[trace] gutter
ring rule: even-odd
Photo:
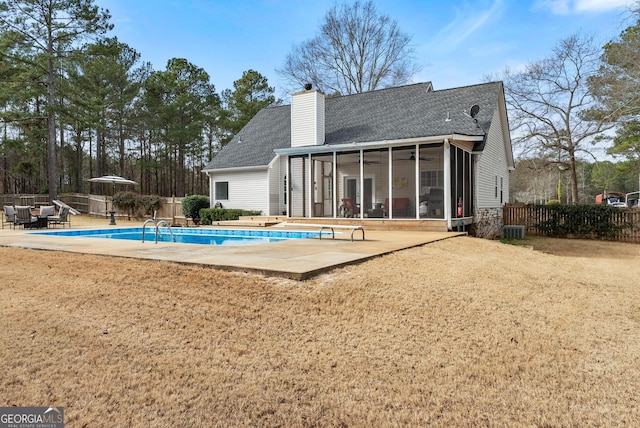
[[[262,165],[258,166],[236,167],[224,168],[220,168],[203,170],[201,171],[207,174],[207,176],[211,176],[210,173],[219,172],[240,172],[256,170],[261,170],[266,169],[270,166],[266,165]]]
[[[276,154],[294,155],[322,153],[344,151],[359,149],[367,149],[384,148],[396,146],[400,146],[409,144],[413,145],[423,143],[439,143],[444,141],[445,139],[463,141],[482,141],[484,136],[472,136],[460,134],[449,134],[440,136],[426,137],[420,137],[404,139],[385,140],[370,142],[356,142],[337,144],[312,146],[294,147],[278,149],[274,150]]]

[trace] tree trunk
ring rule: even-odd
[[[119,159],[119,172],[121,176],[125,176],[125,161],[126,157],[125,142],[124,127],[124,123],[123,125],[124,119],[121,111],[118,115],[118,137]]]
[[[48,177],[49,197],[50,201],[58,198],[57,196],[56,139],[55,114],[55,74],[53,56],[54,56],[52,35],[49,33],[48,58],[47,93],[47,114],[48,130],[47,151],[48,155],[47,159],[48,169]]]
[[[177,146],[177,151],[176,174],[176,184],[175,193],[171,193],[183,198],[185,194],[185,170],[184,166],[185,160],[185,145],[183,142],[179,142]]]
[[[77,129],[76,134],[75,154],[76,158],[75,179],[74,192],[82,192],[83,164],[83,158],[82,131]]]
[[[569,170],[570,174],[571,194],[571,203],[574,204],[578,203],[578,182],[577,178],[575,153],[572,147],[569,151]]]
[[[65,165],[65,145],[64,130],[65,128],[61,118],[59,130],[60,145],[60,149],[59,153],[61,154],[60,159],[60,169],[61,173],[59,179],[58,188],[62,187],[64,182],[64,177],[66,172]],[[60,100],[61,106],[63,105],[63,99]],[[63,188],[63,192],[65,191]]]

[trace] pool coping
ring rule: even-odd
[[[453,232],[390,231],[367,230],[366,241],[356,240],[352,242],[348,232],[336,232],[336,239],[326,239],[308,238],[287,240],[281,242],[239,246],[213,246],[193,244],[181,244],[149,241],[145,242],[78,237],[65,237],[34,234],[27,230],[17,230],[3,229],[0,233],[0,246],[44,250],[161,261],[220,269],[230,271],[251,272],[269,276],[283,277],[298,280],[305,280],[339,267],[357,263],[397,251],[463,235],[467,233]],[[296,230],[308,232],[309,228],[298,225],[290,225],[283,230]],[[252,229],[244,225],[235,229]],[[141,226],[133,223],[128,226],[135,227]],[[214,228],[233,228],[217,226]]]

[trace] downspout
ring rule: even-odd
[[[443,198],[445,219],[447,220],[447,224],[448,230],[452,230],[451,207],[451,176],[450,153],[450,143],[448,138],[445,138],[443,146],[443,158],[444,192]]]
[[[307,202],[308,204],[308,212],[306,216],[308,218],[312,218],[314,213],[313,210],[314,185],[313,180],[313,172],[312,155],[310,152],[308,155],[308,162],[309,164],[307,176],[308,178],[308,183],[307,188],[309,193],[308,194]]]
[[[415,190],[415,197],[414,218],[419,220],[420,216],[419,217],[420,200],[421,185],[420,176],[420,145],[416,144],[415,148],[414,148],[416,156],[415,157],[415,169],[414,182],[416,183]]]
[[[333,217],[336,218],[338,214],[337,210],[339,205],[337,195],[337,171],[336,173],[337,165],[337,154],[334,150],[332,157],[333,166],[332,169],[332,183]]]
[[[392,200],[393,202],[393,159],[392,148],[390,147],[386,150],[388,150],[388,187],[389,191],[388,198],[388,219],[393,219],[393,208],[392,210],[393,205]]]
[[[291,170],[290,157],[288,154],[286,157],[286,186],[285,190],[286,194],[285,197],[286,217],[289,218],[291,217],[290,207],[291,205]]]
[[[365,207],[364,206],[364,166],[363,151],[361,148],[360,151],[359,156],[360,160],[359,165],[360,169],[359,173],[360,177],[360,207],[359,218],[362,220]]]
[[[473,174],[472,192],[473,194],[473,216],[472,223],[477,224],[479,211],[478,210],[478,193],[477,185],[478,163],[480,159],[480,154],[472,154]]]

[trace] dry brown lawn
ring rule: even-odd
[[[640,245],[572,240],[528,239],[526,247],[464,237],[402,251],[301,282],[166,263],[0,247],[1,361],[0,406],[63,406],[68,427],[335,426],[377,427],[396,426],[640,426]]]

